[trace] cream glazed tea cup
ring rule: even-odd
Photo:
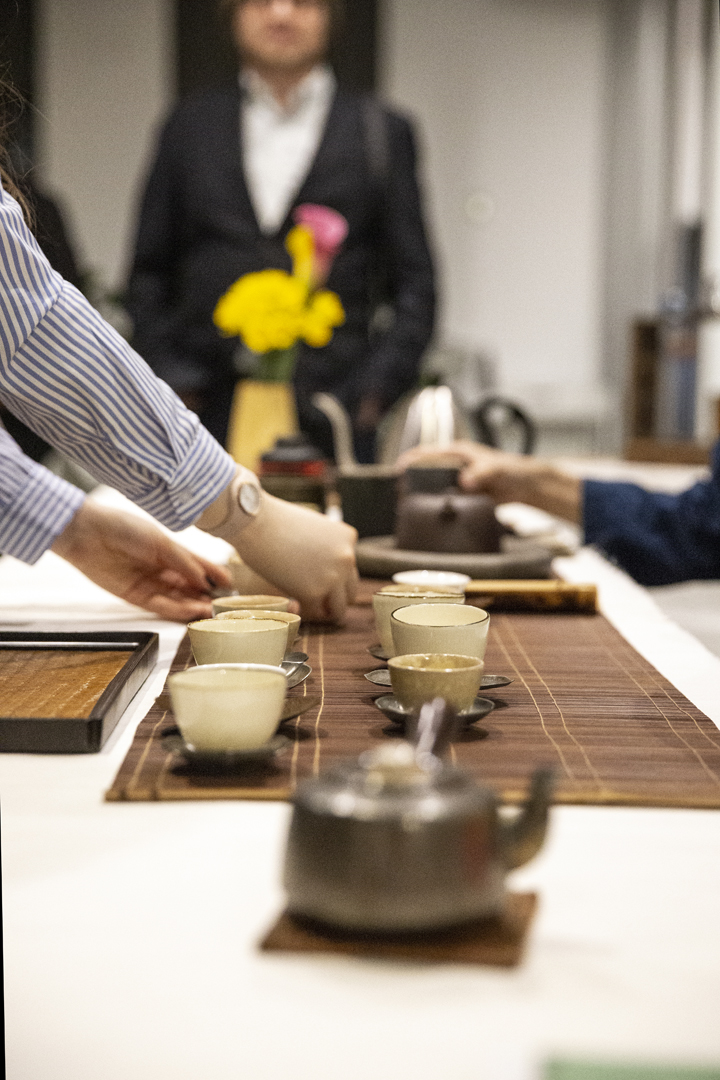
[[[490,619],[487,612],[474,606],[447,604],[421,604],[394,610],[391,619],[395,655],[442,653],[471,656],[484,660]]]
[[[260,609],[266,611],[287,612],[291,602],[291,598],[266,594],[234,594],[234,595],[218,597],[212,601],[212,612],[214,617],[226,612],[237,610]]]
[[[278,616],[285,613],[271,613],[263,618],[229,619],[217,618],[197,621],[189,624],[188,628],[193,654],[198,665],[232,663],[258,663],[279,666],[287,650],[289,625]]]
[[[394,585],[385,586],[373,595],[373,605],[376,627],[382,649],[390,656],[397,652],[393,644],[391,624],[391,616],[394,611],[402,607],[419,604],[454,604],[463,605],[465,601],[464,591],[457,586],[440,588],[436,586],[420,585]]]
[[[299,631],[301,620],[300,616],[289,612],[282,612],[269,610],[265,611],[258,609],[247,609],[243,610],[233,610],[222,612],[215,617],[215,621],[225,621],[243,619],[254,619],[278,621],[286,623],[288,629],[287,650],[293,650]]]
[[[237,752],[259,749],[272,737],[280,720],[287,687],[287,681],[283,668],[259,664],[215,664],[195,667],[170,675],[168,682],[175,718],[186,743],[195,750]]]

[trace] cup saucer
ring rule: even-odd
[[[168,752],[181,755],[187,763],[195,767],[217,771],[233,771],[245,767],[269,762],[277,755],[283,752],[293,741],[283,734],[276,734],[266,743],[256,749],[241,751],[221,751],[199,750],[186,743],[178,727],[174,727],[167,730],[161,738],[162,747]]]
[[[308,662],[309,657],[307,653],[299,651],[286,652],[282,663],[301,664]]]
[[[394,723],[403,726],[412,714],[412,710],[405,708],[392,693],[376,698],[374,704],[386,717]],[[476,722],[489,714],[495,708],[495,703],[490,699],[478,696],[469,708],[461,711],[458,716],[466,727]]]
[[[304,663],[300,663],[296,667],[293,663],[291,670],[287,672],[287,684],[288,690],[303,683],[309,676],[312,672],[312,668],[308,665]],[[280,666],[285,667],[284,663]]]
[[[392,686],[389,668],[378,668],[364,674],[365,679],[379,686],[390,687]],[[493,675],[484,675],[479,688],[484,691],[505,687],[514,681],[510,678],[505,676]]]
[[[375,658],[381,660],[387,660],[392,656],[384,649],[380,643],[377,643],[368,647],[368,652]]]

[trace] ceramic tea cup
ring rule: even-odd
[[[393,644],[391,625],[391,615],[397,609],[405,606],[417,604],[464,604],[465,599],[463,590],[457,586],[439,588],[426,585],[395,585],[383,586],[373,597],[373,605],[376,627],[382,648],[389,655],[394,655],[396,651]]]
[[[290,603],[290,598],[265,594],[248,594],[244,595],[237,594],[215,598],[212,602],[212,612],[214,617],[222,613],[234,610],[261,609],[265,611],[276,611],[288,612]]]
[[[470,708],[480,688],[484,667],[484,661],[475,657],[451,654],[411,654],[394,657],[388,661],[393,692],[402,705],[417,712],[423,704],[441,696],[456,711]]]
[[[281,667],[260,664],[214,664],[187,669],[170,676],[168,682],[175,718],[186,743],[197,750],[237,752],[258,749],[270,739],[279,723],[287,688],[286,676]]]
[[[300,616],[289,612],[257,609],[247,609],[243,610],[231,610],[220,613],[216,617],[216,621],[247,619],[280,621],[286,623],[288,630],[287,650],[292,650],[298,634],[301,621]]]
[[[446,603],[436,604],[422,604],[396,609],[391,617],[394,656],[421,653],[445,653],[457,655],[473,656],[484,660],[489,624],[488,612],[476,607]]]
[[[422,569],[397,572],[392,577],[393,582],[403,585],[426,585],[434,588],[451,586],[465,589],[472,579],[469,575],[448,571]]]
[[[227,620],[218,618],[197,621],[189,624],[188,631],[195,660],[199,665],[231,663],[255,663],[280,665],[287,650],[289,623],[274,617],[285,613],[272,613],[262,618],[233,619]]]

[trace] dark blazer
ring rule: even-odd
[[[713,448],[711,477],[676,495],[646,490],[634,484],[585,480],[583,518],[586,543],[596,545],[640,583],[647,586],[669,584],[682,581],[720,578],[720,440]]]
[[[279,231],[268,237],[260,232],[244,178],[240,140],[240,88],[207,93],[181,103],[166,125],[144,195],[127,300],[135,328],[135,346],[161,377],[178,391],[199,390],[214,400],[227,399],[235,379],[232,358],[237,342],[222,338],[212,323],[212,313],[218,299],[240,275],[269,267],[291,269],[284,242],[295,206],[307,202],[325,205],[345,215],[350,234],[334,264],[327,286],[340,294],[347,321],[324,349],[303,348],[296,368],[295,387],[303,428],[313,427],[309,396],[319,388],[336,394],[352,412],[362,395],[377,395],[386,409],[415,383],[419,361],[432,332],[435,302],[432,263],[422,217],[414,139],[408,120],[384,110],[389,162],[381,177],[368,150],[362,97],[341,90],[336,93],[317,155]],[[381,279],[395,314],[392,326],[374,337],[370,325]],[[217,437],[224,440],[223,417],[201,416]]]

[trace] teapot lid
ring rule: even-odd
[[[477,785],[470,775],[405,741],[392,742],[366,752],[356,759],[339,764],[320,776],[299,785],[293,800],[296,805],[315,813],[333,817],[349,817],[365,820],[401,819],[408,813],[419,814],[425,820],[456,816],[470,809],[474,812],[495,804],[494,794],[488,789]]]

